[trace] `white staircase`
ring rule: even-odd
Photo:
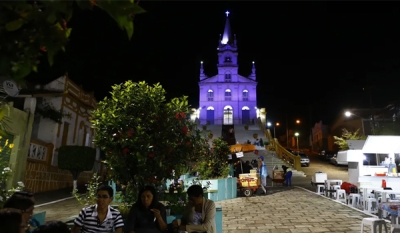
[[[282,170],[282,165],[289,166],[292,170],[293,176],[305,177],[304,171],[299,171],[295,170],[292,166],[286,163],[277,157],[275,152],[272,152],[265,150],[265,147],[258,147],[257,145],[258,155],[253,152],[248,152],[243,155],[245,156],[241,158],[244,162],[248,160],[251,162],[253,159],[257,160],[260,155],[263,155],[267,166],[267,170],[270,177],[272,177],[272,171],[274,166],[277,165],[279,170]],[[264,132],[260,128],[258,124],[253,125],[249,125],[248,131],[244,127],[245,125],[234,125],[235,135],[236,141],[241,144],[245,144],[249,139],[252,145],[255,140],[252,135],[257,132],[258,138],[262,138],[264,142],[269,141],[265,136]],[[222,136],[222,125],[207,125],[207,129],[203,130],[201,124],[197,127],[203,132],[206,137],[210,131],[213,135],[213,139],[217,138]]]
[[[244,162],[248,160],[251,162],[254,158],[255,159],[257,160],[260,155],[264,156],[264,160],[266,164],[267,168],[267,171],[270,177],[272,177],[272,174],[273,168],[276,164],[278,168],[278,170],[282,170],[282,165],[286,166],[291,167],[293,175],[293,177],[304,177],[306,176],[303,171],[299,171],[295,170],[292,166],[286,163],[280,159],[275,156],[277,155],[273,152],[270,152],[266,150],[263,151],[258,151],[258,155],[254,154],[253,152],[245,153],[243,158],[242,159]]]
[[[200,129],[203,134],[205,134],[206,137],[210,131],[213,135],[213,136],[212,140],[213,139],[223,136],[221,135],[222,133],[222,126],[220,125],[207,125],[207,129],[205,130],[203,130],[201,124],[200,126],[199,124],[198,129]]]
[[[258,124],[254,124],[256,125],[250,125],[248,126],[248,130],[245,129],[245,125],[235,125],[234,131],[235,129],[235,135],[236,141],[240,143],[240,144],[244,144],[249,140],[250,140],[252,145],[255,140],[252,134],[258,134],[258,138],[263,138],[261,139],[265,142],[268,141],[265,137],[264,133],[260,128]]]

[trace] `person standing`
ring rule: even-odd
[[[264,161],[264,156],[259,156],[258,161],[258,170],[260,175],[261,181],[261,187],[265,195],[267,193],[266,190],[266,181],[268,174],[267,175],[267,170],[266,165]]]

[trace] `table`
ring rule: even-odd
[[[381,202],[383,203],[379,203],[378,214],[379,218],[382,218],[382,214],[383,210],[384,210],[391,214],[391,224],[396,224],[396,217],[400,216],[399,215],[400,209],[400,202]]]
[[[325,196],[329,196],[333,193],[329,190],[331,190],[331,184],[334,183],[336,185],[342,185],[342,180],[325,180]]]

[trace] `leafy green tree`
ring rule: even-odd
[[[104,0],[99,1],[95,0],[48,1],[24,1],[1,1],[0,7],[0,76],[6,76],[20,82],[32,71],[37,71],[38,64],[41,56],[46,55],[50,65],[52,65],[54,56],[59,52],[65,49],[72,29],[68,27],[68,23],[76,9],[75,4],[82,9],[88,9],[99,8],[105,11],[115,20],[119,27],[127,32],[129,39],[132,37],[134,28],[133,21],[133,17],[138,14],[145,12],[140,6],[132,0],[126,1]]]
[[[349,148],[348,144],[346,140],[365,140],[366,138],[366,136],[359,133],[360,129],[358,129],[354,132],[351,132],[344,128],[342,130],[342,137],[340,137],[334,136],[334,144],[338,145],[340,150],[348,150]]]
[[[212,141],[212,148],[208,149],[207,147],[203,147],[201,154],[198,158],[194,169],[200,173],[201,179],[225,178],[229,173],[228,159],[228,155],[231,154],[230,148],[228,144],[221,138],[217,138]]]
[[[111,96],[98,103],[98,107],[92,114],[92,120],[93,126],[96,131],[94,143],[106,152],[106,161],[112,169],[111,174],[113,179],[123,184],[129,184],[138,187],[148,184],[160,184],[163,179],[173,179],[172,170],[179,171],[188,166],[192,157],[196,157],[203,146],[201,134],[196,128],[195,123],[187,119],[186,114],[190,112],[186,96],[166,101],[166,92],[158,83],[152,86],[144,82],[135,83],[131,81],[126,82],[112,87]]]

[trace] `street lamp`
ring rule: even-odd
[[[299,155],[299,145],[298,140],[299,134],[297,131],[295,134],[297,141],[297,155]]]
[[[267,126],[270,127],[272,124],[269,122],[267,122]],[[275,133],[275,126],[273,127],[274,133],[274,138],[276,138]],[[279,124],[279,123],[278,122],[278,124]]]
[[[360,118],[361,119],[362,129],[363,135],[365,135],[364,124],[364,119],[361,117],[349,111],[346,111],[345,114],[346,117],[351,117],[353,115]],[[373,131],[373,126],[372,129]]]

